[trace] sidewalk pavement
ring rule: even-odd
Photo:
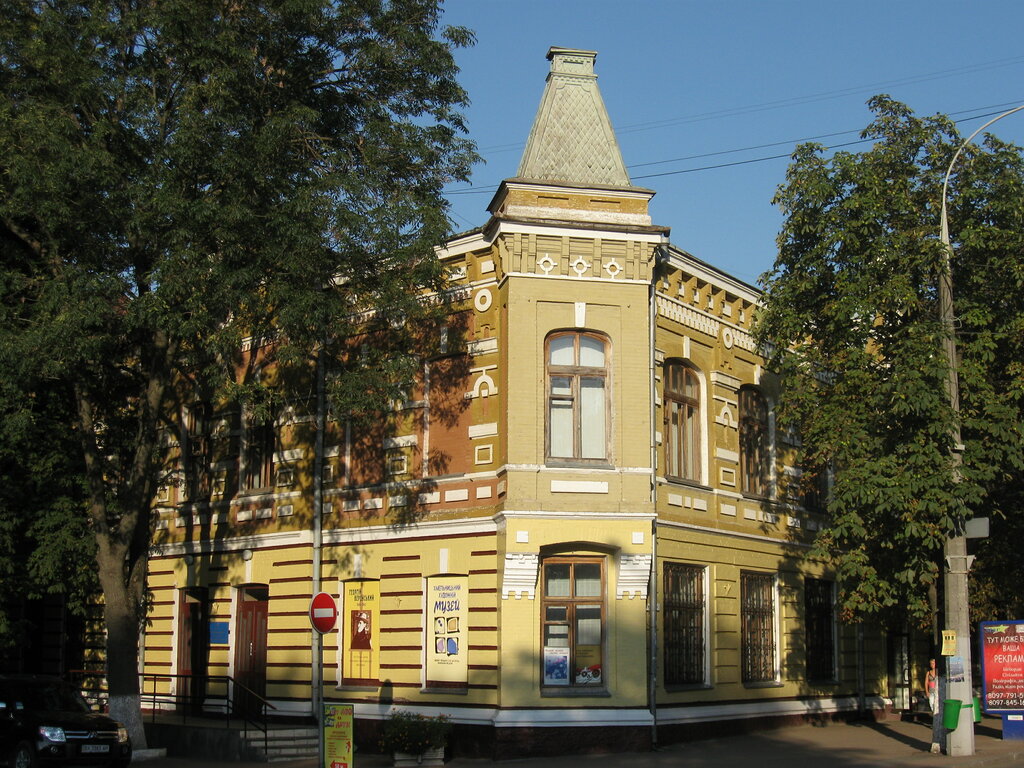
[[[561,768],[572,764],[574,768],[803,768],[813,766],[836,768],[1014,768],[1024,766],[1024,741],[1002,741],[1000,718],[985,717],[975,728],[975,754],[965,758],[930,753],[931,726],[918,722],[892,720],[798,726],[664,746],[656,751],[594,755],[521,758],[498,761],[482,759],[456,758],[446,763],[446,768]],[[220,763],[180,758],[158,757],[140,762],[140,768],[199,768],[206,765],[221,768],[267,768],[267,764]],[[388,768],[392,763],[390,756],[356,753],[352,768]],[[317,768],[315,758],[270,764],[274,768]]]

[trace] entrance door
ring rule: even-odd
[[[893,701],[894,710],[902,711],[911,710],[911,692],[909,644],[909,636],[903,633],[889,635],[889,673],[890,695]]]
[[[182,699],[180,703],[186,708],[195,713],[201,713],[206,694],[209,652],[209,606],[207,588],[187,588],[180,591],[178,642],[178,692]]]
[[[266,658],[268,599],[268,591],[266,586],[247,586],[240,589],[236,619],[234,662],[234,710],[241,715],[259,714],[262,710],[262,700],[266,692]]]

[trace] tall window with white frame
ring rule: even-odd
[[[274,418],[270,416],[264,420],[249,423],[245,436],[243,472],[243,490],[270,490],[273,485],[275,438]]]
[[[184,440],[182,446],[187,498],[193,501],[209,496],[210,490],[210,408],[208,402],[198,401],[191,404],[186,411],[185,418]]]
[[[805,612],[806,676],[808,680],[831,681],[836,678],[835,615],[834,581],[807,577],[805,581],[804,604]]]
[[[701,481],[700,398],[700,382],[697,372],[690,366],[677,360],[666,363],[664,392],[666,428],[666,472],[669,478],[697,482]]]
[[[603,557],[550,557],[543,560],[542,573],[542,682],[545,687],[595,688],[604,686],[603,650],[605,631],[605,585]]]
[[[777,678],[775,575],[771,574],[750,572],[741,572],[741,591],[741,654],[742,680],[746,683],[775,682]]]
[[[609,460],[609,393],[608,342],[601,336],[593,333],[577,332],[562,332],[550,336],[547,341],[547,374],[548,394],[547,459],[556,463],[606,464]]]
[[[739,393],[739,432],[741,485],[743,493],[764,498],[768,495],[770,458],[769,443],[768,409],[764,396],[754,387],[742,387]]]
[[[664,566],[664,676],[666,685],[699,685],[706,683],[706,620],[705,597],[705,567],[667,561]]]

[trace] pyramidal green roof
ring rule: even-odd
[[[598,88],[594,67],[597,52],[553,47],[546,54],[551,64],[544,91],[517,174],[518,178],[540,181],[561,182],[586,186],[630,186],[630,182],[612,126]]]

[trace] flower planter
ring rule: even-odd
[[[394,752],[394,761],[393,765],[397,768],[439,767],[444,765],[444,747],[427,749],[423,754],[416,755],[399,752]]]

